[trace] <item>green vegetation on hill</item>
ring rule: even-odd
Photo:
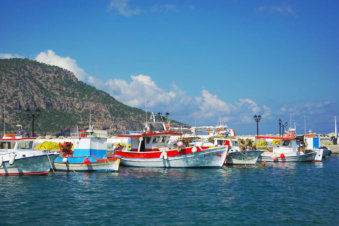
[[[73,73],[61,68],[26,59],[0,59],[0,110],[6,109],[6,130],[13,132],[17,129],[15,125],[23,125],[24,130],[30,133],[31,129],[31,117],[28,117],[25,111],[28,108],[33,110],[38,108],[41,109],[41,114],[35,120],[35,128],[36,134],[55,134],[60,132],[74,129],[76,125],[81,129],[88,127],[89,117],[90,111],[92,114],[92,120],[95,127],[102,129],[106,129],[110,128],[112,132],[117,133],[126,132],[130,130],[142,130],[145,117],[145,112],[139,109],[128,106],[117,101],[111,96],[103,91],[97,89],[78,80]],[[3,130],[3,123],[0,123],[0,129]],[[1,121],[3,121],[3,114],[0,114]]]

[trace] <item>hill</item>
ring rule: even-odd
[[[145,119],[145,111],[125,105],[119,102],[111,96],[103,91],[97,89],[78,80],[73,73],[61,68],[26,59],[0,59],[0,102],[1,122],[3,122],[3,113],[5,108],[5,113],[6,131],[13,132],[17,129],[16,125],[21,124],[26,133],[31,131],[31,126],[32,116],[27,115],[26,110],[28,108],[33,111],[39,108],[41,112],[40,116],[35,117],[35,133],[39,135],[51,135],[74,132],[77,124],[80,130],[88,127],[90,111],[92,114],[92,121],[95,127],[99,129],[108,129],[114,133],[122,133],[132,130],[142,130]],[[3,123],[1,123],[0,130],[3,131]]]

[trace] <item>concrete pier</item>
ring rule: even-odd
[[[339,145],[326,145],[326,146],[330,151],[331,149],[332,154],[339,154]]]

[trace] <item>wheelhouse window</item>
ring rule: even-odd
[[[18,149],[32,149],[33,147],[33,141],[20,141],[18,144]]]
[[[225,141],[221,140],[217,140],[217,144],[220,145],[224,145]]]
[[[238,141],[232,141],[232,146],[238,146]]]
[[[0,149],[14,149],[15,143],[16,142],[0,142]]]
[[[284,140],[282,144],[282,146],[288,146],[290,143],[290,141],[288,140]]]

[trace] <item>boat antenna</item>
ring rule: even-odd
[[[291,129],[292,123],[292,113],[290,113],[290,118],[289,125]]]
[[[92,128],[91,117],[91,111],[90,109],[90,113],[89,124],[89,130],[93,129]]]
[[[304,134],[306,134],[306,115],[304,115]]]
[[[147,125],[147,106],[145,101],[145,119]]]
[[[334,117],[335,121],[335,138],[337,138],[337,134],[338,136],[337,131],[337,117],[336,116]]]
[[[6,129],[5,118],[5,112],[6,114],[5,105],[3,108],[3,117],[4,131],[4,137],[6,133]]]

